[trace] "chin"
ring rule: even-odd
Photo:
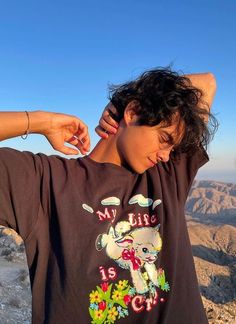
[[[142,165],[134,165],[133,163],[129,163],[128,161],[124,163],[123,166],[132,171],[138,174],[142,174],[149,168],[146,168]]]
[[[136,173],[142,175],[146,170],[142,171],[135,171]]]
[[[147,172],[147,168],[142,168],[144,169],[134,169],[135,172],[139,174],[141,174],[145,173],[146,170]]]

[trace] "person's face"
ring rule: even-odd
[[[180,143],[184,134],[184,130],[183,123],[179,123],[178,116],[175,117],[171,126],[165,126],[162,124],[155,126],[137,126],[138,116],[131,111],[125,111],[124,118],[122,121],[123,127],[118,139],[117,146],[122,164],[126,165],[127,163],[136,173],[143,173],[149,168],[153,167],[157,162],[168,162],[170,154],[174,147]],[[171,137],[173,142],[170,141]]]

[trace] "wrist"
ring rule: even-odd
[[[29,133],[35,133],[43,135],[50,129],[51,125],[52,117],[53,113],[52,112],[48,112],[39,110],[37,111],[30,111],[28,112],[29,116]]]

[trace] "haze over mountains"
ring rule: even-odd
[[[194,182],[189,194],[186,205],[186,218],[200,290],[209,322],[213,324],[227,323],[231,324],[236,323],[236,184],[204,180]],[[31,316],[31,299],[27,265],[24,253],[24,246],[20,238],[13,233],[8,229],[0,228],[0,312],[1,324],[10,323],[20,323],[29,324]]]

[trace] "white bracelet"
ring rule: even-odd
[[[29,129],[30,123],[29,115],[28,111],[25,111],[25,112],[27,116],[28,124],[26,132],[22,135],[21,136],[21,137],[23,140],[27,139],[29,133]]]

